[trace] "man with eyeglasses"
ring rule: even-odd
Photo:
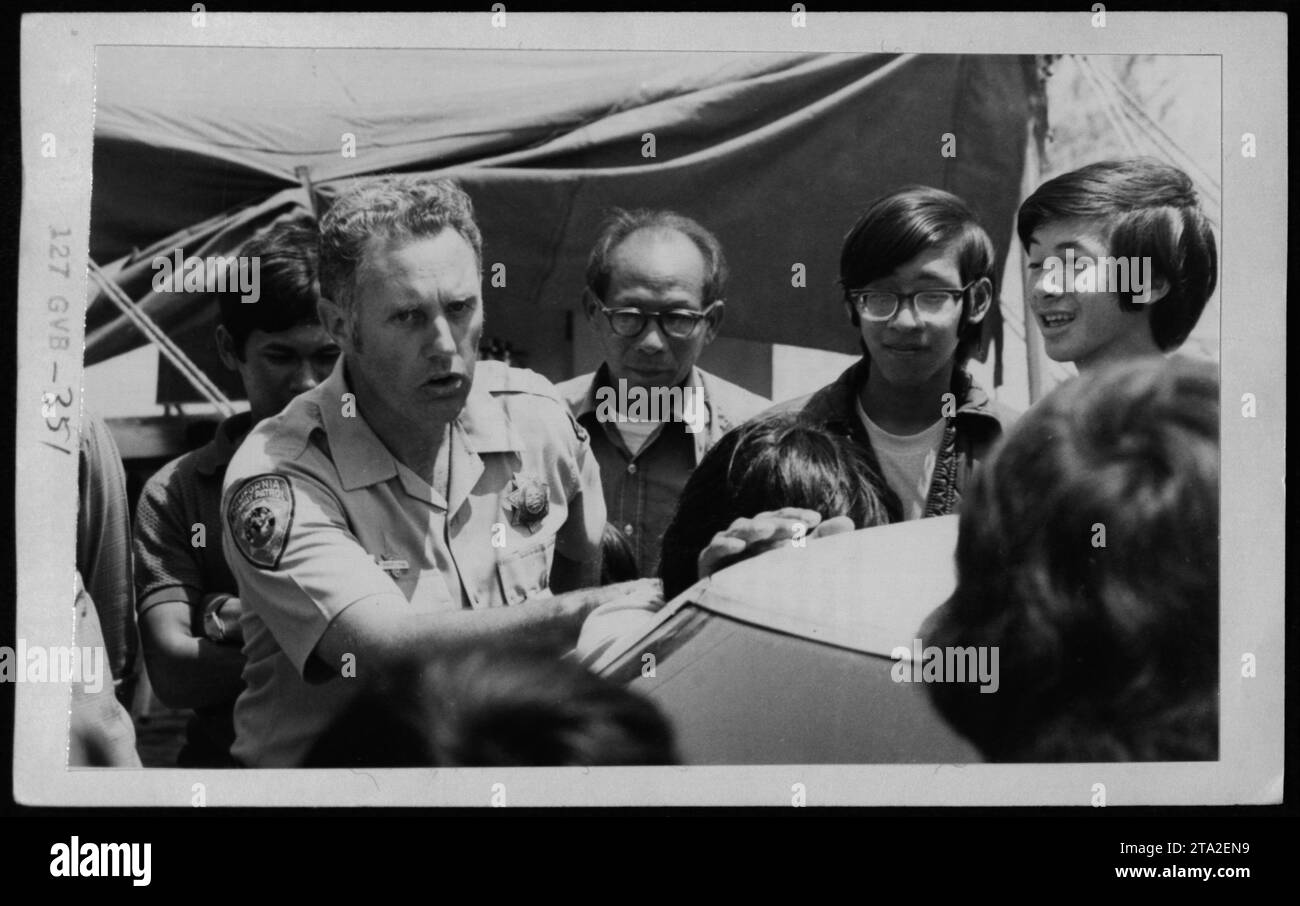
[[[992,242],[965,202],[950,193],[927,187],[908,187],[874,201],[846,237],[841,256],[841,278],[849,318],[860,333],[864,356],[833,382],[810,396],[781,404],[777,409],[800,411],[811,419],[859,441],[879,468],[877,477],[894,521],[944,515],[954,512],[971,475],[1015,417],[1012,412],[989,398],[963,367],[979,342],[980,324],[996,297],[995,251]]]
[[[608,519],[631,543],[640,576],[654,576],[663,534],[687,479],[707,449],[727,431],[770,405],[766,399],[699,369],[695,363],[722,323],[727,266],[717,238],[695,220],[670,211],[618,211],[606,222],[589,258],[583,304],[586,316],[601,344],[606,359],[597,371],[576,377],[558,386],[575,417],[591,436],[591,447],[599,463]]]

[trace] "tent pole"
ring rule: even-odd
[[[295,175],[305,190],[313,219],[319,220],[319,213],[317,209],[317,203],[310,174],[310,168],[305,165],[300,165],[295,168]]]
[[[1029,402],[1033,406],[1044,394],[1045,352],[1041,334],[1028,301],[1029,289],[1026,281],[1022,280],[1021,304],[1025,338]],[[1041,160],[1039,156],[1039,147],[1034,135],[1034,125],[1032,120],[1027,129],[1027,143],[1020,198],[1024,200],[1037,188],[1041,177]],[[1027,273],[1027,252],[1018,241],[1022,275]]]
[[[160,351],[177,369],[195,389],[217,408],[224,419],[236,414],[230,402],[224,394],[175,344],[94,261],[89,260],[88,271],[107,297],[149,341],[158,347]]]

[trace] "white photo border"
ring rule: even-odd
[[[665,768],[340,770],[67,769],[69,686],[21,682],[15,688],[14,799],[30,806],[191,806],[201,783],[207,806],[487,806],[502,783],[510,805],[791,805],[795,784],[803,784],[807,805],[1093,805],[1097,784],[1105,784],[1107,805],[1215,805],[1280,803],[1283,790],[1285,326],[1287,246],[1287,21],[1284,13],[1152,13],[1108,11],[1106,28],[1094,28],[1086,7],[1071,13],[807,13],[806,28],[792,28],[790,12],[731,14],[510,14],[507,29],[493,28],[486,11],[458,14],[266,14],[207,12],[204,28],[194,28],[190,11],[160,14],[28,14],[21,28],[23,191],[20,255],[16,437],[17,635],[33,644],[71,645],[77,469],[75,419],[69,454],[53,449],[41,408],[42,395],[68,382],[80,395],[87,277],[96,46],[109,45],[534,49],[982,53],[1215,54],[1222,56],[1223,220],[1221,238],[1222,515],[1220,641],[1220,759],[1207,763],[897,765],[695,766]],[[71,277],[51,272],[49,245],[55,240],[71,244]],[[1243,133],[1256,136],[1257,157],[1241,155]],[[1242,657],[1254,655],[1258,675],[1243,678]],[[1243,416],[1243,393],[1256,397],[1256,417]],[[56,137],[56,157],[40,153],[46,134]],[[68,300],[67,312],[57,312],[54,296]]]

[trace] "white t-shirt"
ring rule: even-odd
[[[857,415],[865,428],[880,465],[885,480],[898,496],[902,505],[905,520],[919,519],[923,515],[936,462],[947,421],[942,418],[919,433],[900,436],[884,431],[867,416],[859,399],[856,403]]]
[[[631,453],[634,457],[660,427],[662,423],[658,421],[639,421],[621,420],[615,422],[615,426]]]

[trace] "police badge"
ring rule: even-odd
[[[231,535],[243,556],[257,568],[272,569],[277,567],[286,544],[294,513],[294,500],[291,487],[287,479],[277,474],[264,474],[246,480],[232,496],[227,512],[227,520]]]
[[[548,486],[534,475],[518,471],[514,476],[506,496],[505,507],[512,511],[511,521],[513,525],[526,528],[531,532],[535,532],[549,510]]]

